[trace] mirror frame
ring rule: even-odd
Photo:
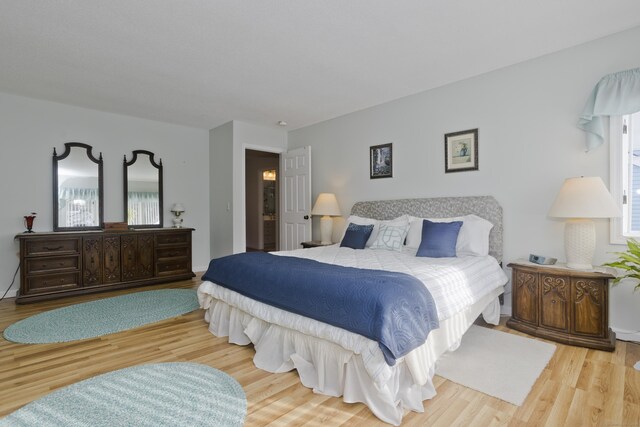
[[[132,150],[132,159],[128,162],[125,154],[124,157],[123,170],[123,196],[124,194],[123,215],[124,221],[130,228],[164,228],[163,207],[163,169],[162,160],[161,158],[157,164],[154,159],[155,154],[153,152],[146,150]],[[159,224],[146,224],[140,225],[128,224],[128,167],[135,163],[139,154],[143,154],[148,155],[151,165],[157,169],[158,169],[159,212]]]
[[[57,155],[56,148],[54,147],[52,163],[53,177],[53,231],[71,231],[94,230],[99,230],[103,228],[104,218],[104,198],[103,175],[103,160],[101,151],[97,159],[92,153],[93,147],[87,144],[78,142],[65,142],[65,150],[61,155]],[[59,194],[58,193],[58,162],[68,157],[71,153],[71,149],[75,147],[85,149],[87,158],[98,165],[98,180],[99,214],[99,224],[96,226],[72,227],[62,227],[58,225]]]

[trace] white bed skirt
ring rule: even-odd
[[[381,420],[399,426],[406,410],[424,412],[423,401],[435,396],[436,391],[432,381],[436,359],[445,352],[457,348],[464,333],[481,313],[488,323],[498,324],[500,312],[498,297],[504,288],[497,289],[466,310],[440,322],[440,328],[431,332],[426,342],[396,363],[383,379],[379,377],[374,381],[365,366],[362,355],[327,340],[308,335],[298,331],[262,320],[211,296],[202,286],[199,290],[201,305],[206,309],[205,320],[210,323],[209,330],[218,337],[228,336],[228,342],[240,345],[253,344],[255,349],[254,364],[259,368],[272,373],[288,372],[293,369],[297,370],[302,384],[317,393],[343,398],[346,403],[363,402]]]

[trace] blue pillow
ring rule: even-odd
[[[416,256],[421,257],[430,257],[434,258],[449,257],[456,257],[456,245],[459,232],[463,223],[462,221],[444,222],[432,222],[428,220],[423,220],[422,233],[422,239],[419,247]]]
[[[347,228],[346,232],[341,242],[340,247],[347,247],[355,249],[364,249],[367,241],[372,232],[374,225],[361,225],[350,223]]]

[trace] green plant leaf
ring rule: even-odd
[[[633,264],[629,266],[634,268],[638,271],[640,271],[640,257],[627,253],[621,253],[620,256],[621,260],[627,261],[627,262]]]
[[[635,239],[628,239],[627,244],[628,250],[625,252],[617,252],[613,253],[619,258],[614,261],[603,264],[605,266],[612,267],[619,270],[623,270],[623,273],[616,272],[618,276],[611,282],[615,285],[626,278],[637,282],[634,291],[640,289],[640,243]]]

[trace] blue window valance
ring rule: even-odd
[[[597,147],[604,143],[604,131],[603,116],[612,116],[630,114],[640,111],[640,68],[633,69],[610,74],[603,77],[594,88],[585,106],[577,126],[587,132],[587,152]]]

